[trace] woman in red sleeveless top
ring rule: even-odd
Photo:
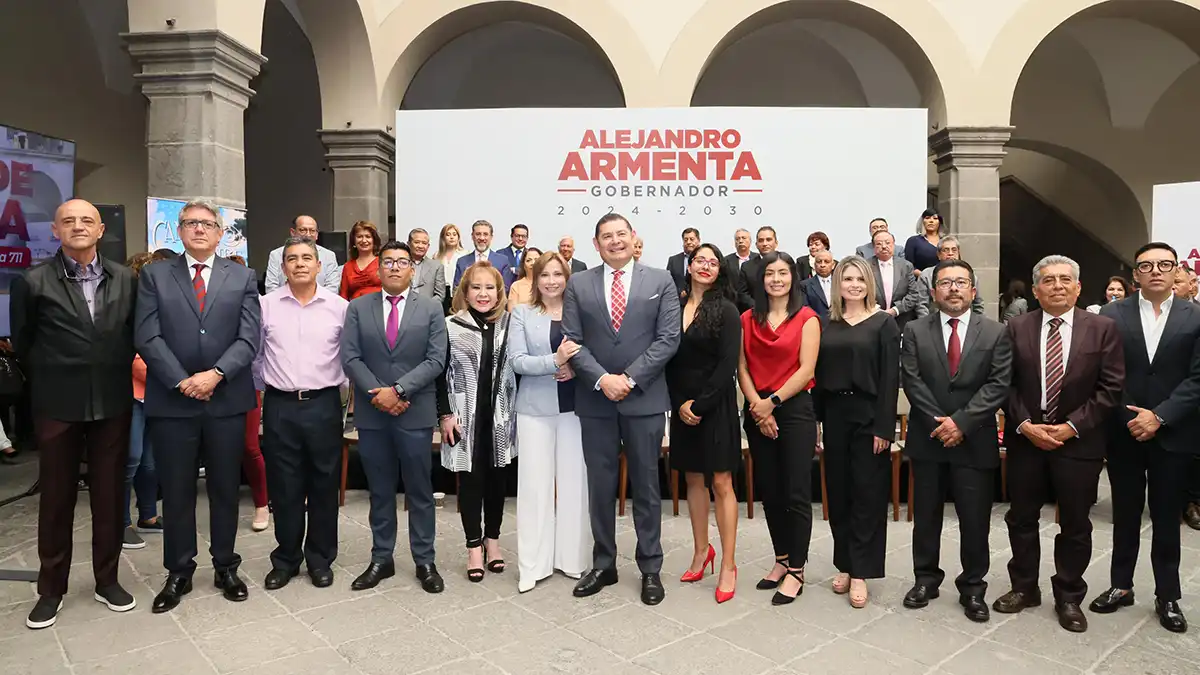
[[[820,320],[812,309],[805,306],[795,261],[786,253],[772,251],[762,258],[753,309],[742,314],[742,347],[739,363],[739,381],[748,406],[745,421],[749,446],[760,477],[763,509],[777,560],[768,575],[756,584],[759,590],[777,589],[771,601],[774,605],[790,604],[802,591],[812,529],[811,467],[817,440],[817,424],[810,393],[820,344]]]

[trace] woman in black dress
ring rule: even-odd
[[[899,381],[900,331],[893,317],[877,307],[874,277],[867,262],[856,255],[843,259],[833,273],[830,320],[822,337],[816,371],[816,406],[818,420],[823,423],[829,522],[834,541],[834,563],[839,573],[834,577],[833,590],[839,594],[849,593],[851,607],[864,608],[868,599],[866,579],[883,578],[886,547],[886,516],[890,476],[890,446],[894,439]]]
[[[733,474],[740,462],[741,448],[736,395],[736,377],[740,340],[740,326],[731,277],[722,264],[722,252],[715,245],[703,244],[692,252],[689,261],[689,284],[682,313],[682,334],[679,349],[666,368],[665,374],[672,402],[670,426],[670,459],[672,467],[685,473],[689,516],[693,530],[695,551],[692,563],[680,581],[695,582],[703,579],[705,566],[715,570],[715,551],[709,542],[708,525],[709,495],[705,476],[711,476],[716,503],[716,517],[722,549],[721,570],[714,593],[720,604],[734,597],[736,582],[735,546],[738,505],[733,485]]]

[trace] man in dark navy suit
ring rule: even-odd
[[[832,274],[836,264],[830,251],[826,250],[820,250],[814,256],[814,275],[801,283],[805,293],[807,305],[823,318],[828,318],[832,296]]]
[[[473,251],[463,256],[457,261],[452,288],[456,289],[465,271],[474,263],[485,260],[500,271],[507,291],[515,279],[515,268],[510,265],[508,256],[491,250],[491,245],[493,238],[493,227],[487,220],[479,220],[472,224],[472,240],[475,247]]]

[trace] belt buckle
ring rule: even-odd
[[[310,390],[300,390],[296,392],[298,401],[307,401],[312,399],[306,397],[306,394],[310,393]]]

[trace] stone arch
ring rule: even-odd
[[[1197,21],[1194,10],[1200,10],[1200,0],[1058,0],[1051,2],[1027,0],[1011,17],[997,34],[979,70],[978,81],[987,85],[976,90],[975,113],[983,119],[990,117],[993,123],[1008,124],[1018,83],[1023,72],[1034,52],[1049,35],[1073,17],[1085,12],[1098,17],[1134,17],[1173,33],[1178,19]],[[1200,54],[1200,34],[1191,39],[1183,39]]]
[[[659,105],[689,105],[696,86],[710,64],[724,49],[752,32],[776,22],[794,18],[815,18],[831,20],[864,29],[885,42],[912,74],[935,126],[964,124],[958,118],[961,100],[969,95],[970,60],[964,47],[945,17],[927,0],[907,0],[901,3],[884,0],[840,0],[779,2],[775,0],[708,0],[685,26],[668,53],[658,76]]]
[[[436,52],[456,37],[472,30],[503,21],[524,21],[556,31],[594,49],[610,68],[623,93],[626,105],[632,107],[654,105],[655,70],[649,55],[638,40],[632,39],[633,30],[628,21],[603,0],[580,3],[563,0],[544,0],[484,2],[477,0],[405,0],[385,18],[377,33],[378,41],[376,77],[384,83],[380,99],[380,113],[390,119],[400,104],[408,87],[419,68]]]
[[[373,2],[356,0],[288,0],[298,11],[315,57],[320,85],[323,128],[366,127],[383,128],[389,120],[377,118],[378,89],[369,27],[375,23]]]

